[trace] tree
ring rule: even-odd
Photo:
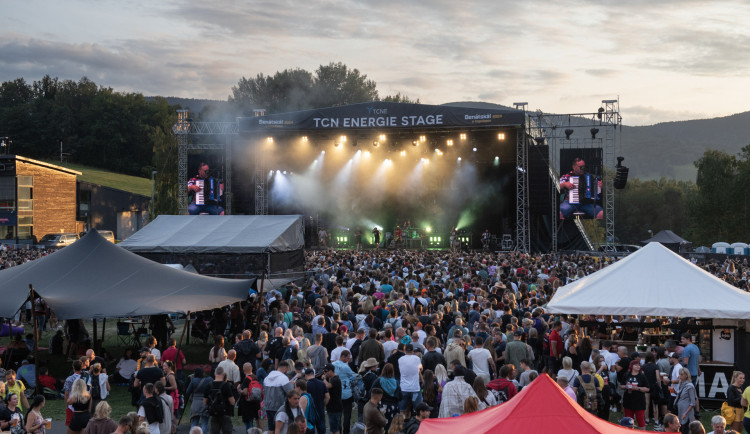
[[[351,104],[378,100],[378,94],[375,81],[367,79],[367,76],[362,74],[356,69],[350,69],[341,62],[335,63],[332,62],[327,65],[322,65],[316,70],[315,79],[315,94],[313,100],[316,107],[326,107]]]
[[[741,212],[743,200],[737,200],[744,197],[746,188],[745,183],[741,176],[741,168],[745,168],[749,164],[747,159],[739,159],[722,151],[707,150],[700,159],[694,163],[698,170],[696,180],[697,192],[691,204],[692,229],[696,242],[703,243],[711,243],[717,241],[726,241],[731,242],[747,234],[747,230],[740,226],[743,220]]]
[[[259,74],[254,79],[241,78],[238,84],[232,88],[232,94],[228,100],[242,115],[251,116],[253,109],[264,109],[269,113],[277,113],[307,109],[313,107],[311,98],[314,82],[311,72],[299,69],[288,69],[275,73],[273,77]]]
[[[411,99],[406,95],[399,92],[394,95],[389,95],[382,99],[382,101],[387,102],[399,103],[403,103],[420,104],[420,101],[417,97],[416,101]]]

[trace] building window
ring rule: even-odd
[[[0,210],[16,211],[15,210],[16,193],[15,178],[13,177],[0,177]]]
[[[33,232],[33,176],[23,175],[19,175],[17,178],[18,186],[17,188],[18,210],[17,235],[18,239],[28,239],[32,238]]]

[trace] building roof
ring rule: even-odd
[[[46,168],[63,172],[69,174],[79,176],[83,174],[77,171],[60,166],[29,158],[16,155],[0,155],[0,159],[12,159],[30,164],[41,166]]]

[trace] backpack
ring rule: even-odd
[[[160,424],[164,422],[164,417],[163,408],[161,402],[158,398],[153,397],[144,400],[142,404],[146,415],[146,419],[149,424],[156,422]],[[153,419],[149,418],[150,415]]]
[[[577,377],[580,385],[578,389],[577,398],[579,405],[589,412],[596,415],[598,410],[599,392],[596,386],[596,381],[594,377],[590,376],[591,377],[588,383],[583,380],[581,375]]]
[[[489,390],[493,395],[498,405],[508,401],[509,400],[507,388],[508,388],[508,384],[506,384],[503,389],[499,390],[491,389]]]
[[[302,395],[307,398],[308,404],[306,408],[305,415],[304,415],[307,422],[308,429],[313,430],[315,429],[315,425],[318,421],[318,413],[316,409],[315,404],[312,399],[311,395],[306,392]]]
[[[97,374],[96,376],[92,376],[90,377],[91,383],[90,392],[91,396],[95,399],[101,399],[101,390],[99,381],[99,377]]]
[[[207,407],[209,416],[221,416],[225,415],[224,400],[222,393],[222,387],[225,382],[221,382],[218,388],[211,386],[210,392],[207,397],[208,403]]]
[[[255,380],[249,379],[250,381],[248,387],[248,395],[247,400],[250,402],[260,402],[263,398],[263,391],[262,384]]]
[[[350,387],[352,392],[352,396],[356,402],[362,401],[366,399],[367,391],[365,387],[362,375],[358,374],[350,380]]]

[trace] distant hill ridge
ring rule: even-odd
[[[700,158],[707,149],[721,150],[730,154],[737,154],[745,146],[750,144],[750,111],[723,117],[683,121],[665,122],[647,126],[622,126],[620,141],[616,154],[626,157],[624,164],[630,168],[630,176],[643,179],[674,178],[680,180],[695,180],[696,169],[693,163]],[[187,108],[195,115],[208,107],[222,111],[227,110],[227,101],[173,97],[165,97],[169,104]],[[442,105],[472,108],[505,109],[512,109],[512,107],[486,102],[463,101],[446,103]],[[152,96],[146,99],[157,98]]]

